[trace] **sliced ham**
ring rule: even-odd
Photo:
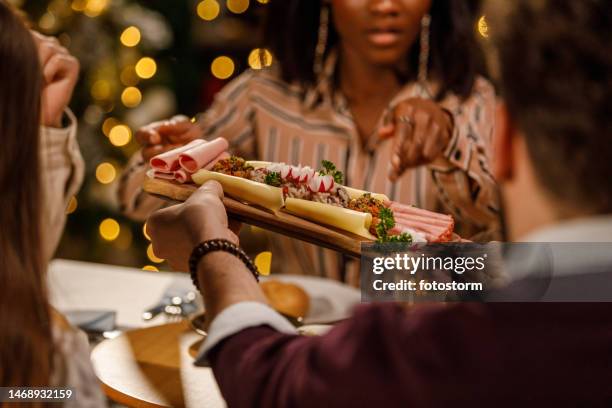
[[[174,172],[174,180],[182,184],[193,181],[192,180],[191,175],[192,174],[187,172],[183,169],[179,169]]]
[[[168,180],[174,180],[174,173],[173,171],[169,172],[162,171],[160,170],[152,169],[147,172],[147,176],[151,178],[154,178]]]
[[[178,159],[180,167],[190,173],[194,173],[202,168],[214,160],[218,156],[227,150],[229,147],[227,140],[223,138],[217,138],[212,141],[197,145],[180,153]]]
[[[160,171],[168,173],[178,170],[180,166],[179,163],[179,156],[180,154],[205,143],[205,141],[201,139],[196,139],[185,145],[169,151],[158,155],[151,158],[150,163],[151,168]]]
[[[418,208],[413,206],[402,204],[392,201],[385,204],[396,213],[400,213],[419,215],[442,220],[452,220],[452,217],[450,215],[442,214]]]
[[[147,176],[150,178],[162,179],[163,180],[175,181],[181,184],[187,183],[192,181],[190,174],[181,169],[174,171],[168,172],[152,169],[147,172]]]
[[[401,223],[403,222],[408,223],[412,221],[420,222],[424,222],[432,225],[439,226],[445,228],[452,227],[453,223],[452,218],[449,220],[443,220],[436,218],[428,217],[419,215],[415,215],[402,213],[394,212],[394,217],[397,222]]]
[[[219,161],[230,157],[230,154],[228,152],[224,152],[218,155],[218,156],[205,166],[204,165],[204,169],[209,170],[211,170],[218,161],[219,163]]]

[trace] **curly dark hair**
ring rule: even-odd
[[[478,41],[475,36],[476,12],[480,7],[481,0],[433,0],[430,12],[432,18],[431,27],[429,72],[432,77],[440,81],[441,87],[437,100],[445,96],[449,91],[463,98],[470,95],[476,76],[484,73],[484,61]],[[264,28],[264,40],[280,63],[282,77],[286,81],[309,85],[315,81],[313,66],[318,31],[320,10],[323,0],[271,0],[268,5],[267,16]],[[412,66],[416,67],[418,63],[419,46],[415,46],[408,57]],[[333,47],[338,41],[338,35],[331,25],[327,50]],[[415,80],[416,72],[408,80]],[[416,44],[420,43],[417,37]]]
[[[612,36],[612,15],[609,2],[602,0],[567,1],[563,0],[514,0],[506,2],[492,1],[486,5],[492,51],[491,57],[501,91],[510,115],[525,136],[530,156],[541,184],[570,208],[596,213],[612,212],[612,54],[610,43]]]

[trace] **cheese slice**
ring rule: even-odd
[[[364,194],[370,193],[373,198],[374,198],[384,202],[390,201],[388,197],[386,195],[378,193],[373,193],[366,191],[349,187],[344,187],[348,194],[351,199],[356,199],[360,197]]]
[[[372,216],[368,213],[364,213],[327,204],[294,198],[285,198],[285,210],[297,216],[313,221],[317,223],[334,227],[357,235],[372,240],[376,239],[368,230],[372,222]]]
[[[267,167],[273,163],[266,161],[247,161],[246,164],[249,165],[254,166],[252,167],[256,169],[261,168]]]
[[[211,171],[203,169],[192,175],[192,179],[196,184],[201,185],[210,180],[217,180],[222,186],[224,191],[227,195],[237,199],[251,203],[275,212],[279,211],[284,206],[282,189],[242,178]]]

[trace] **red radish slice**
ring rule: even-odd
[[[334,183],[333,177],[329,175],[325,175],[315,174],[311,179],[308,184],[309,189],[313,192],[319,192],[321,193],[330,191],[333,187]]]
[[[213,161],[217,156],[227,150],[229,147],[227,140],[223,138],[217,138],[211,141],[194,147],[181,153],[178,160],[181,167],[187,172],[194,173]]]
[[[288,177],[295,182],[299,182],[300,180],[300,176],[303,169],[302,167],[298,166],[290,166],[290,172]]]
[[[280,175],[283,180],[289,179],[291,177],[292,171],[292,166],[288,165],[287,165],[283,163],[280,167]]]
[[[150,165],[153,169],[165,172],[169,172],[177,170],[180,167],[179,162],[179,155],[184,152],[185,152],[194,147],[205,143],[205,141],[201,139],[196,139],[185,145],[153,157],[150,161]]]
[[[301,183],[307,183],[312,179],[313,179],[315,175],[315,171],[311,168],[308,166],[302,167],[299,173],[299,177],[298,181]]]

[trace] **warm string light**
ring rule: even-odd
[[[87,0],[83,11],[86,16],[91,17],[96,17],[100,15],[108,6],[109,0]]]
[[[262,67],[267,67],[271,65],[273,60],[272,55],[269,50],[260,48],[254,48],[250,53],[248,57],[248,63],[251,68],[257,70],[264,68]]]
[[[234,63],[232,59],[226,56],[219,56],[212,61],[211,67],[211,71],[213,75],[217,78],[222,79],[226,79],[232,76],[234,71],[235,67]]]
[[[122,93],[121,98],[123,105],[129,108],[133,108],[138,106],[142,100],[142,96],[141,92],[138,88],[134,87],[126,87]]]
[[[150,244],[147,249],[147,256],[151,262],[152,261],[154,263],[160,263],[164,262],[164,259],[162,259],[156,256],[153,250],[153,246],[154,245]]]
[[[220,11],[220,7],[219,3],[215,0],[203,0],[198,4],[197,9],[197,13],[200,18],[206,21],[211,21],[215,19],[219,15]]]
[[[249,5],[249,0],[227,0],[226,5],[228,9],[229,10],[235,14],[239,14],[243,13],[248,9]]]
[[[129,47],[135,47],[140,43],[141,39],[141,33],[138,28],[134,26],[130,26],[125,29],[122,33],[120,37],[120,41],[124,46]]]
[[[121,229],[119,223],[115,220],[111,218],[107,218],[100,223],[99,228],[99,233],[102,238],[107,241],[112,241],[116,240],[120,233]]]
[[[135,66],[135,71],[138,77],[145,79],[150,79],[156,74],[157,70],[157,65],[154,59],[148,57],[144,57],[139,60]]]
[[[91,95],[95,100],[100,101],[104,101],[110,99],[112,95],[113,90],[111,85],[109,81],[102,79],[94,82],[92,86],[90,91]]]
[[[69,215],[75,212],[78,206],[78,201],[76,197],[74,196],[72,196],[69,201],[66,210],[66,214]]]
[[[147,225],[145,222],[142,229],[143,235],[148,241],[151,241],[151,239],[147,231]]]
[[[110,130],[109,135],[109,139],[111,143],[115,146],[119,147],[127,145],[131,141],[132,135],[131,129],[125,125],[116,125]]]
[[[478,21],[477,25],[477,29],[479,33],[482,37],[487,38],[489,37],[488,28],[488,24],[485,16],[483,14]]]
[[[261,274],[266,276],[270,274],[271,268],[272,257],[272,253],[268,251],[265,251],[260,253],[255,257],[254,262],[258,270]]]
[[[143,272],[144,271],[149,271],[156,272],[160,270],[156,267],[152,265],[146,265],[142,267]]]
[[[115,168],[112,164],[107,162],[103,162],[97,166],[96,171],[96,179],[102,184],[109,184],[113,182],[116,178],[117,172]]]

